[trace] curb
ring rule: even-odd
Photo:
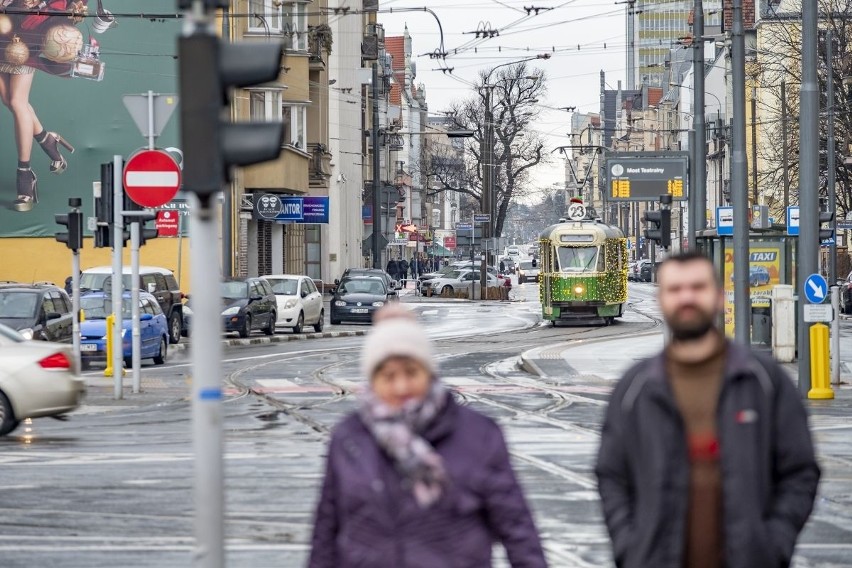
[[[336,331],[315,333],[279,335],[233,339],[225,339],[221,341],[222,345],[227,347],[232,346],[244,346],[261,345],[313,339],[336,338],[354,337],[363,336],[369,333],[365,330],[353,330],[349,331]],[[189,349],[193,343],[180,343],[168,347],[168,352],[184,351]]]

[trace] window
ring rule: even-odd
[[[148,299],[145,299],[141,300],[141,309],[142,307],[141,313],[147,313],[145,314],[155,315],[155,313]]]
[[[282,116],[284,123],[284,128],[285,132],[284,137],[285,143],[306,152],[306,137],[307,107],[303,105],[288,105],[283,107],[283,112]]]
[[[250,286],[250,297],[255,297],[262,296],[263,294],[258,282],[253,282]]]
[[[307,282],[307,280],[303,280],[301,284],[301,293],[302,297],[307,297],[311,292]]]
[[[590,246],[582,246],[578,247],[558,247],[558,256],[561,272],[600,272],[604,270],[604,264],[602,256],[598,254],[599,250],[598,247]]]
[[[268,89],[266,90],[250,90],[250,114],[252,120],[261,121],[282,121],[282,115],[281,91]]]
[[[262,293],[262,295],[267,296],[269,296],[274,295],[270,283],[266,281],[262,281],[260,282],[260,286]]]
[[[273,0],[249,0],[249,11],[251,16],[248,20],[248,30],[251,32],[269,34],[282,32],[282,25],[281,8],[273,5]]]
[[[150,292],[149,284],[154,284],[154,290],[158,290],[157,282],[153,274],[146,274],[142,276],[142,290],[146,292]]]
[[[45,294],[43,298],[42,306],[44,314],[57,312],[57,310],[52,299],[49,294]]]
[[[70,304],[64,296],[60,292],[56,291],[52,291],[51,294],[55,308],[58,313],[66,314],[70,313],[72,308]]]
[[[297,51],[307,51],[308,47],[308,30],[306,4],[302,3],[291,3],[284,6],[283,11],[283,26],[285,34],[289,35],[289,41],[285,44],[291,49]]]

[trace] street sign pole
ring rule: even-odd
[[[112,311],[116,320],[112,332],[112,366],[114,382],[114,397],[117,401],[123,397],[123,348],[122,339],[123,321],[122,304],[123,298],[122,257],[124,224],[123,219],[123,195],[122,174],[123,156],[115,155],[113,161],[113,207],[114,215],[112,259],[113,267],[111,292],[112,298]]]
[[[73,348],[76,372],[80,372],[81,368],[81,352],[80,323],[80,259],[79,250],[72,250],[72,304],[73,318],[72,322]]]
[[[141,385],[141,332],[140,320],[139,261],[140,237],[140,225],[139,220],[131,217],[131,288],[132,322],[132,393],[139,394]]]
[[[818,198],[819,176],[819,118],[820,90],[817,73],[818,67],[818,8],[816,2],[803,2],[802,7],[802,80],[800,94],[800,164],[799,219],[800,231],[796,263],[798,272],[797,282],[804,283],[807,276],[817,272],[819,253],[819,219]],[[806,397],[811,389],[811,324],[804,321],[804,302],[801,298],[799,304],[799,318],[798,365],[799,390]]]

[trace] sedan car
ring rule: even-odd
[[[94,361],[104,362],[106,358],[106,337],[107,333],[106,318],[112,311],[111,300],[101,292],[88,294],[80,299],[85,320],[80,323],[81,343],[81,359],[84,370]],[[140,291],[139,302],[141,353],[140,359],[152,359],[157,366],[166,362],[169,339],[169,328],[168,321],[154,296]],[[128,368],[132,362],[132,314],[131,295],[128,291],[123,297],[122,308],[122,355]]]
[[[271,286],[277,302],[277,326],[291,328],[294,333],[301,333],[305,325],[312,325],[316,332],[322,332],[324,323],[324,312],[322,295],[309,277],[298,275],[269,275],[264,277]]]
[[[376,268],[348,268],[343,272],[342,280],[351,277],[379,277],[384,281],[385,285],[388,290],[398,290],[400,286],[399,282],[391,277],[385,270]]]
[[[79,406],[85,394],[85,382],[74,370],[72,346],[57,343],[27,341],[17,332],[0,323],[0,436],[11,433],[23,419],[62,415],[73,410]]]
[[[474,294],[477,294],[480,287],[481,275],[480,270],[464,269],[451,272],[440,277],[428,281],[427,284],[432,291],[432,295],[440,295],[444,293],[453,294],[455,290],[459,290],[470,289],[472,285],[474,289]],[[495,275],[489,272],[487,276],[487,287],[499,286],[503,284]]]
[[[269,282],[263,278],[251,277],[251,278],[227,280],[221,283],[220,288],[223,301],[222,321],[225,332],[238,332],[240,337],[248,337],[253,330],[260,329],[267,335],[274,335],[277,318],[277,301]]]
[[[339,324],[343,321],[352,321],[370,323],[375,312],[385,304],[397,298],[395,290],[388,290],[382,278],[366,277],[353,277],[345,279],[339,283],[331,302],[331,309],[330,320],[332,324]]]
[[[529,260],[522,260],[520,261],[517,269],[518,283],[522,284],[528,281],[538,282],[540,275],[540,270],[538,266],[538,261],[531,259]]]
[[[13,284],[0,286],[0,322],[20,332],[25,339],[30,339],[68,343],[72,342],[72,332],[73,322],[71,301],[66,292],[60,288],[50,285]]]

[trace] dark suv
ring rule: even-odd
[[[28,339],[70,343],[72,339],[73,318],[71,301],[65,291],[57,286],[49,285],[3,284],[0,288],[0,322],[16,330]]]
[[[172,272],[165,268],[146,266],[140,266],[138,286],[140,290],[150,293],[155,297],[162,311],[167,317],[170,343],[177,344],[180,340],[182,334],[183,318],[183,307],[182,300],[184,296]],[[110,290],[111,284],[112,266],[102,266],[88,269],[83,271],[80,279],[81,292]],[[126,265],[123,269],[123,286],[126,291],[131,288],[131,268]]]

